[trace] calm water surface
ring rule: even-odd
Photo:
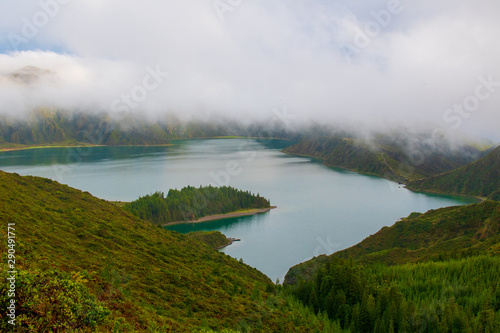
[[[328,168],[307,158],[289,156],[279,151],[291,142],[276,140],[222,139],[216,140],[193,140],[179,141],[168,147],[108,147],[40,149],[0,153],[0,170],[50,178],[108,200],[131,201],[140,196],[160,190],[166,192],[171,188],[181,188],[188,185],[228,185],[257,193],[271,200],[271,204],[279,207],[265,214],[196,224],[177,225],[169,228],[183,233],[198,230],[219,230],[229,237],[242,239],[223,250],[227,254],[243,261],[267,274],[272,279],[282,278],[290,267],[320,254],[328,254],[352,246],[380,229],[415,211],[422,212],[440,207],[473,203],[470,199],[414,193],[393,182],[384,179]]]

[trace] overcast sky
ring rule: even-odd
[[[128,110],[150,114],[177,113],[185,116],[207,118],[216,113],[229,114],[241,120],[267,119],[279,114],[296,123],[311,119],[324,123],[400,124],[437,127],[445,130],[462,131],[500,139],[500,4],[498,0],[471,1],[443,0],[439,1],[319,0],[191,0],[187,1],[79,0],[42,0],[38,1],[0,0],[0,74],[6,74],[29,64],[57,73],[39,85],[23,86],[0,81],[0,112],[17,112],[41,104],[70,109],[107,110]]]

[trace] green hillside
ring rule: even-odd
[[[391,158],[386,164],[380,153],[371,150],[368,146],[361,143],[354,139],[331,137],[324,137],[322,138],[305,140],[286,148],[284,152],[295,155],[304,155],[319,159],[329,166],[344,168],[353,171],[367,174],[380,175],[393,179],[401,179],[391,168],[390,163],[395,164]]]
[[[487,155],[476,161],[457,169],[428,178],[412,181],[407,184],[408,188],[413,190],[474,196],[481,197],[489,197],[494,200],[500,200],[500,147],[497,147]]]
[[[11,276],[7,272],[8,249],[14,250],[15,262],[9,262],[17,272],[15,285],[16,327],[20,332],[77,331],[127,332],[132,331],[163,332],[192,332],[199,328],[219,330],[224,328],[242,331],[278,331],[309,332],[333,328],[301,305],[284,296],[267,277],[258,271],[190,237],[165,230],[137,218],[116,205],[50,180],[36,177],[26,177],[0,172],[0,220],[3,226],[0,230],[3,240],[0,244],[3,267],[1,274],[2,281]],[[10,299],[8,283],[1,283],[0,306],[5,310]],[[0,316],[0,331],[7,332],[10,328],[3,310]],[[7,231],[14,232],[15,242],[7,247]]]
[[[486,201],[479,204],[459,207],[449,207],[430,211],[424,214],[414,213],[390,227],[386,227],[352,247],[329,256],[321,256],[291,268],[285,278],[288,293],[296,297],[316,312],[326,312],[331,319],[345,329],[349,328],[353,332],[496,332],[500,330],[500,287],[498,276],[500,265],[500,202]]]
[[[405,143],[403,139],[399,141],[395,138],[384,136],[380,136],[369,143],[360,139],[337,137],[323,137],[304,140],[283,150],[289,154],[313,157],[320,160],[327,166],[343,168],[351,171],[378,176],[402,182],[426,177],[454,169],[472,161],[479,151],[471,147],[465,147],[463,151],[453,151],[444,152],[438,149],[431,149],[427,147],[422,147],[418,150],[418,158],[408,155],[404,146]]]

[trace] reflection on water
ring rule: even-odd
[[[269,212],[262,214],[258,214],[250,216],[237,217],[205,222],[201,223],[189,223],[167,226],[166,229],[177,232],[184,233],[199,231],[209,231],[218,230],[227,235],[227,232],[239,224],[247,223],[251,222],[253,225],[257,225],[262,222],[266,220],[266,216]]]
[[[0,153],[0,166],[5,167],[12,166],[35,165],[70,164],[77,163],[92,163],[110,160],[132,159],[157,155],[162,156],[167,153],[182,155],[182,150],[183,146],[180,145],[174,149],[170,146],[132,147],[80,147],[58,148],[28,149],[15,151],[11,151]]]

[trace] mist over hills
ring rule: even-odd
[[[72,112],[46,108],[39,108],[27,117],[19,118],[4,116],[0,116],[0,144],[4,147],[17,147],[39,145],[154,145],[168,144],[171,139],[208,138],[230,136],[237,136],[263,138],[299,138],[304,133],[288,130],[284,125],[264,123],[246,125],[227,119],[218,119],[206,121],[191,120],[187,121],[182,121],[174,115],[151,119],[131,113],[111,114],[100,112],[93,113],[83,112]]]
[[[413,190],[473,196],[488,199],[477,205],[445,208],[421,214],[414,213],[350,249],[303,264],[305,281],[289,287],[273,285],[263,274],[202,244],[199,238],[216,247],[225,242],[223,235],[197,235],[194,239],[155,228],[103,200],[45,179],[0,173],[0,220],[17,223],[19,263],[19,321],[30,331],[207,331],[220,330],[291,332],[500,332],[499,237],[499,153],[500,93],[499,0],[484,0],[479,4],[468,0],[414,1],[269,1],[201,0],[179,1],[88,1],[43,0],[37,1],[0,1],[0,154],[6,150],[51,146],[124,145],[167,145],[178,139],[233,137],[284,139],[291,143],[283,152],[322,161],[325,165],[388,178]],[[6,283],[0,287],[0,305],[6,309]],[[7,324],[2,310],[0,330]],[[0,249],[6,254],[6,242],[0,242]]]
[[[326,166],[338,167],[357,172],[379,176],[401,182],[406,182],[410,179],[419,179],[454,169],[477,159],[480,155],[480,151],[475,147],[465,144],[451,148],[446,142],[439,145],[428,145],[424,142],[414,143],[410,149],[403,140],[380,134],[377,139],[370,141],[358,139],[339,137],[326,137],[307,139],[285,149],[284,151],[290,154],[309,156],[322,160]]]
[[[268,122],[252,122],[246,123],[228,118],[216,117],[209,119],[182,120],[172,114],[161,117],[142,117],[132,112],[115,113],[61,110],[53,108],[38,108],[27,116],[19,117],[0,115],[0,148],[11,149],[42,146],[115,145],[164,145],[178,139],[233,137],[272,138],[289,140],[291,145],[283,151],[290,154],[307,156],[321,160],[328,166],[338,167],[361,173],[376,175],[403,183],[433,176],[459,168],[487,154],[491,141],[441,135],[436,135],[430,130],[416,131],[401,127],[385,132],[309,122],[305,124],[293,126],[278,119]],[[468,191],[442,190],[446,193],[463,194]]]
[[[30,84],[38,83],[41,79],[56,75],[55,73],[49,70],[42,69],[34,66],[29,65],[19,69],[15,71],[1,76],[2,80],[10,80],[12,83],[29,85]]]
[[[88,143],[97,139],[88,137],[98,132],[97,144],[112,145],[143,145],[166,144],[170,139],[234,136],[305,139],[314,139],[322,136],[352,138],[369,149],[369,153],[393,146],[403,149],[409,155],[415,152],[447,154],[453,150],[461,150],[468,162],[477,158],[475,149],[462,149],[468,145],[483,146],[492,145],[494,141],[478,137],[465,136],[459,132],[434,125],[410,124],[396,121],[382,125],[378,122],[366,123],[367,117],[362,117],[357,121],[336,120],[328,118],[321,119],[297,115],[285,105],[272,107],[265,117],[248,115],[240,116],[226,112],[208,111],[201,107],[196,113],[177,110],[165,106],[163,111],[152,111],[147,104],[136,103],[133,94],[135,87],[131,89],[132,96],[123,94],[105,107],[82,101],[78,103],[55,103],[55,95],[65,96],[63,88],[76,78],[88,80],[93,78],[82,69],[67,67],[51,70],[30,65],[0,75],[0,92],[4,87],[8,98],[16,97],[18,102],[15,106],[6,101],[0,108],[0,144],[31,145],[63,143],[67,144]],[[448,170],[438,166],[436,170],[428,170],[409,178],[431,175]],[[391,156],[391,149],[386,149],[385,156],[399,163],[398,157]],[[399,177],[406,177],[387,169],[383,173],[391,172]],[[160,75],[149,70],[151,76]],[[462,161],[457,161],[453,166],[461,165]],[[21,104],[25,105],[22,111],[18,109]],[[432,168],[431,164],[419,167]],[[118,109],[112,105],[122,105]],[[68,93],[68,99],[74,98]]]

